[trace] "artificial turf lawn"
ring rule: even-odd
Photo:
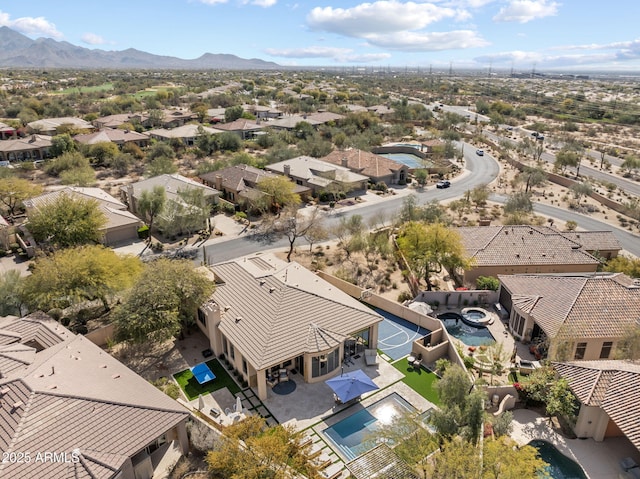
[[[405,375],[404,379],[402,381],[423,397],[435,405],[440,406],[441,404],[437,393],[433,385],[438,378],[435,373],[429,371],[422,367],[418,369],[413,368],[408,362],[406,358],[404,358],[392,364],[393,366]]]
[[[173,375],[175,379],[189,400],[197,399],[200,394],[207,394],[216,391],[225,387],[234,395],[240,392],[241,388],[238,385],[222,366],[216,358],[206,362],[206,363],[217,378],[204,384],[199,384],[189,368]]]

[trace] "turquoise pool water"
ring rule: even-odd
[[[578,463],[577,463],[563,454],[552,444],[546,441],[540,440],[533,440],[528,445],[535,447],[539,452],[541,458],[549,464],[547,471],[553,479],[587,479],[587,477]]]
[[[495,344],[495,339],[487,327],[480,327],[480,328],[469,325],[464,322],[460,318],[456,318],[457,313],[444,313],[437,316],[443,323],[448,333],[468,346],[476,346],[485,345],[489,346]]]
[[[415,412],[414,408],[397,393],[393,393],[388,396],[365,408],[345,418],[322,431],[332,445],[339,450],[346,459],[351,460],[378,445],[370,437],[378,428],[382,424],[390,424],[395,417],[406,412]]]

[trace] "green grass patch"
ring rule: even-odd
[[[434,373],[429,371],[422,367],[418,369],[413,368],[408,362],[406,358],[404,358],[392,364],[393,366],[405,375],[404,379],[402,381],[423,397],[435,405],[440,406],[441,404],[440,399],[434,387],[434,383],[438,380],[438,376]]]
[[[56,93],[62,94],[81,93],[90,93],[113,90],[113,84],[108,82],[100,85],[80,87],[72,87],[64,89]]]
[[[216,391],[225,387],[234,395],[241,391],[240,387],[216,359],[205,362],[214,374],[216,378],[210,382],[200,385],[189,368],[173,375],[176,381],[189,400],[197,399],[200,394],[207,394]]]

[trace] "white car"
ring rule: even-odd
[[[481,149],[477,149],[476,152],[477,155],[480,156],[484,156],[484,151]]]

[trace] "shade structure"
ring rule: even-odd
[[[239,414],[242,413],[242,405],[241,398],[240,396],[236,396],[235,412]]]
[[[192,367],[190,369],[192,373],[198,382],[199,384],[203,384],[212,380],[216,378],[215,374],[211,370],[207,364],[203,362]]]
[[[332,389],[341,402],[346,402],[356,398],[365,393],[369,392],[380,388],[361,370],[359,369],[354,371],[343,374],[325,381],[328,386]]]

